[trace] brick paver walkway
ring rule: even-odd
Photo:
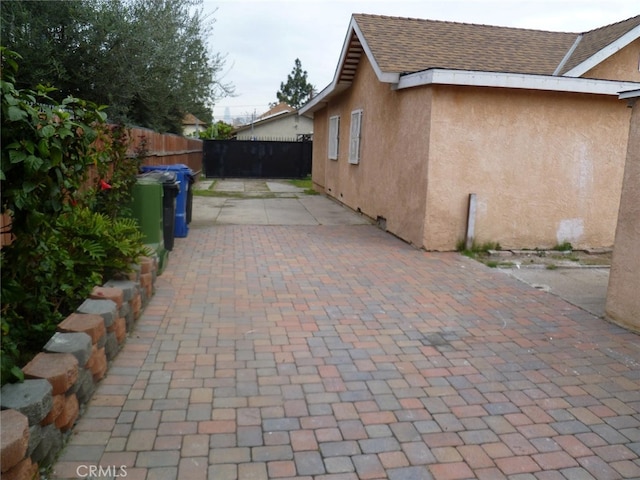
[[[296,479],[300,480],[547,479],[597,479],[640,478],[640,339],[555,297],[456,254],[432,254],[418,251],[372,226],[330,227],[219,226],[191,230],[187,239],[178,239],[167,270],[158,280],[156,294],[86,410],[56,467],[53,478],[78,478],[91,465],[125,467],[127,479]]]

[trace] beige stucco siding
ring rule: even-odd
[[[391,90],[390,85],[379,83],[367,59],[362,57],[353,86],[334,99],[322,113],[322,121],[327,125],[331,116],[340,115],[339,160],[327,160],[326,146],[322,145],[316,150],[314,145],[314,164],[320,159],[315,154],[325,148],[324,155],[321,159],[326,162],[325,183],[326,192],[353,209],[358,210],[374,219],[383,218],[389,231],[414,244],[421,246],[426,184],[426,162],[428,157],[430,102],[430,95],[416,91],[400,92]],[[363,109],[360,151],[360,163],[355,165],[348,164],[351,114],[356,109]],[[320,137],[316,129],[314,142],[327,143],[326,135]],[[316,126],[319,119],[316,113]]]
[[[312,149],[312,181],[316,190],[320,192],[325,192],[325,188],[326,182],[325,177],[328,158],[328,122],[327,109],[326,108],[316,112],[314,116],[314,139]]]
[[[567,240],[577,247],[609,246],[613,244],[627,139],[629,112],[617,99],[610,97],[517,90],[464,87],[435,87],[433,97],[430,152],[424,238],[424,248],[436,250],[452,250],[465,235],[468,193],[477,193],[476,239],[479,243],[498,241],[504,247],[549,247]]]
[[[379,81],[367,57],[362,55],[352,85],[339,93],[339,88],[328,99],[325,107],[315,112],[313,176],[316,186],[353,209],[360,211],[374,219],[384,219],[387,230],[417,246],[432,250],[454,250],[465,237],[469,193],[476,193],[478,202],[475,236],[477,243],[498,242],[505,248],[549,248],[568,241],[576,248],[612,247],[614,241],[624,166],[630,110],[614,96],[517,89],[464,86],[426,85],[397,90]],[[640,80],[638,69],[640,44],[640,39],[622,49],[587,74],[605,79]],[[360,165],[348,164],[351,111],[363,109]],[[339,159],[328,160],[328,120],[336,114],[340,117]]]
[[[294,141],[297,140],[297,135],[302,134],[309,134],[313,132],[313,120],[304,116],[300,116],[296,114],[284,116],[262,124],[255,124],[253,129],[248,128],[238,133],[237,138],[240,140],[250,140],[253,138],[270,138]]]
[[[601,63],[584,74],[583,77],[616,80],[640,82],[640,39],[637,39]]]
[[[633,111],[629,133],[629,139],[621,197],[619,214],[608,287],[606,306],[606,314],[610,319],[619,324],[640,332],[640,201],[640,101],[636,100]]]

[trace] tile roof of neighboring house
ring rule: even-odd
[[[261,119],[273,116],[278,114],[290,112],[294,111],[296,109],[283,102],[278,103],[278,104],[271,108],[266,112],[258,116],[258,119]]]
[[[583,33],[560,32],[365,14],[353,14],[333,82],[300,109],[300,114],[308,114],[321,107],[328,97],[349,87],[355,75],[361,57],[366,54],[380,82],[393,84],[400,89],[420,84],[457,82],[462,85],[509,86],[516,88],[537,88],[549,90],[574,91],[611,94],[635,86],[632,81],[606,85],[596,79],[586,84],[584,73],[617,51],[640,37],[640,15],[635,17]],[[422,72],[432,72],[432,77],[415,77]],[[583,83],[569,80],[580,77]]]
[[[640,15],[627,20],[580,34],[451,22],[361,14],[354,14],[353,18],[362,33],[379,68],[385,72],[408,73],[433,68],[552,75],[580,36],[580,41],[565,65],[565,71],[575,66],[640,24]]]
[[[200,120],[192,114],[191,113],[187,113],[183,118],[182,123],[184,125],[206,125],[206,123]]]
[[[234,129],[234,132],[240,132],[251,129],[251,128],[269,123],[278,121],[284,118],[291,117],[289,116],[297,115],[297,111],[295,109],[289,110],[291,111],[282,110],[276,113],[273,113],[267,116],[266,113],[257,118],[255,121],[238,127]]]

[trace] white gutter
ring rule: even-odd
[[[636,90],[624,91],[619,94],[619,99],[634,99],[640,97],[640,89],[634,89]]]
[[[631,82],[565,77],[508,73],[496,73],[490,72],[435,69],[415,73],[401,77],[399,82],[393,88],[397,90],[425,85],[456,85],[538,90],[613,95],[618,95],[621,91],[632,90],[640,88],[640,82]]]
[[[632,42],[639,38],[640,38],[640,24],[619,38],[614,42],[602,49],[592,56],[564,74],[564,76],[573,77],[579,77]]]

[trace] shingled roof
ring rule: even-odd
[[[355,76],[362,54],[367,56],[379,80],[399,89],[431,83],[541,89],[613,95],[621,91],[637,88],[638,82],[586,78],[585,73],[593,67],[640,37],[640,15],[583,33],[559,32],[367,14],[353,14],[333,82],[298,111],[302,114],[312,113],[323,105],[332,95],[349,88]]]
[[[364,38],[378,67],[385,72],[408,73],[435,68],[496,72],[552,75],[564,60],[566,71],[575,66],[640,24],[640,16],[582,34],[525,29],[408,18],[391,17],[365,14],[354,14],[353,18]],[[577,42],[576,47],[567,61],[565,57]]]
[[[640,15],[628,19],[580,34],[577,45],[575,49],[570,56],[563,69],[561,69],[560,74],[564,74],[604,49],[632,31],[632,30],[640,25]]]
[[[483,71],[551,74],[575,41],[576,34],[548,32],[483,25],[359,14],[352,16],[365,38],[377,65],[385,72],[408,73],[434,68]]]

